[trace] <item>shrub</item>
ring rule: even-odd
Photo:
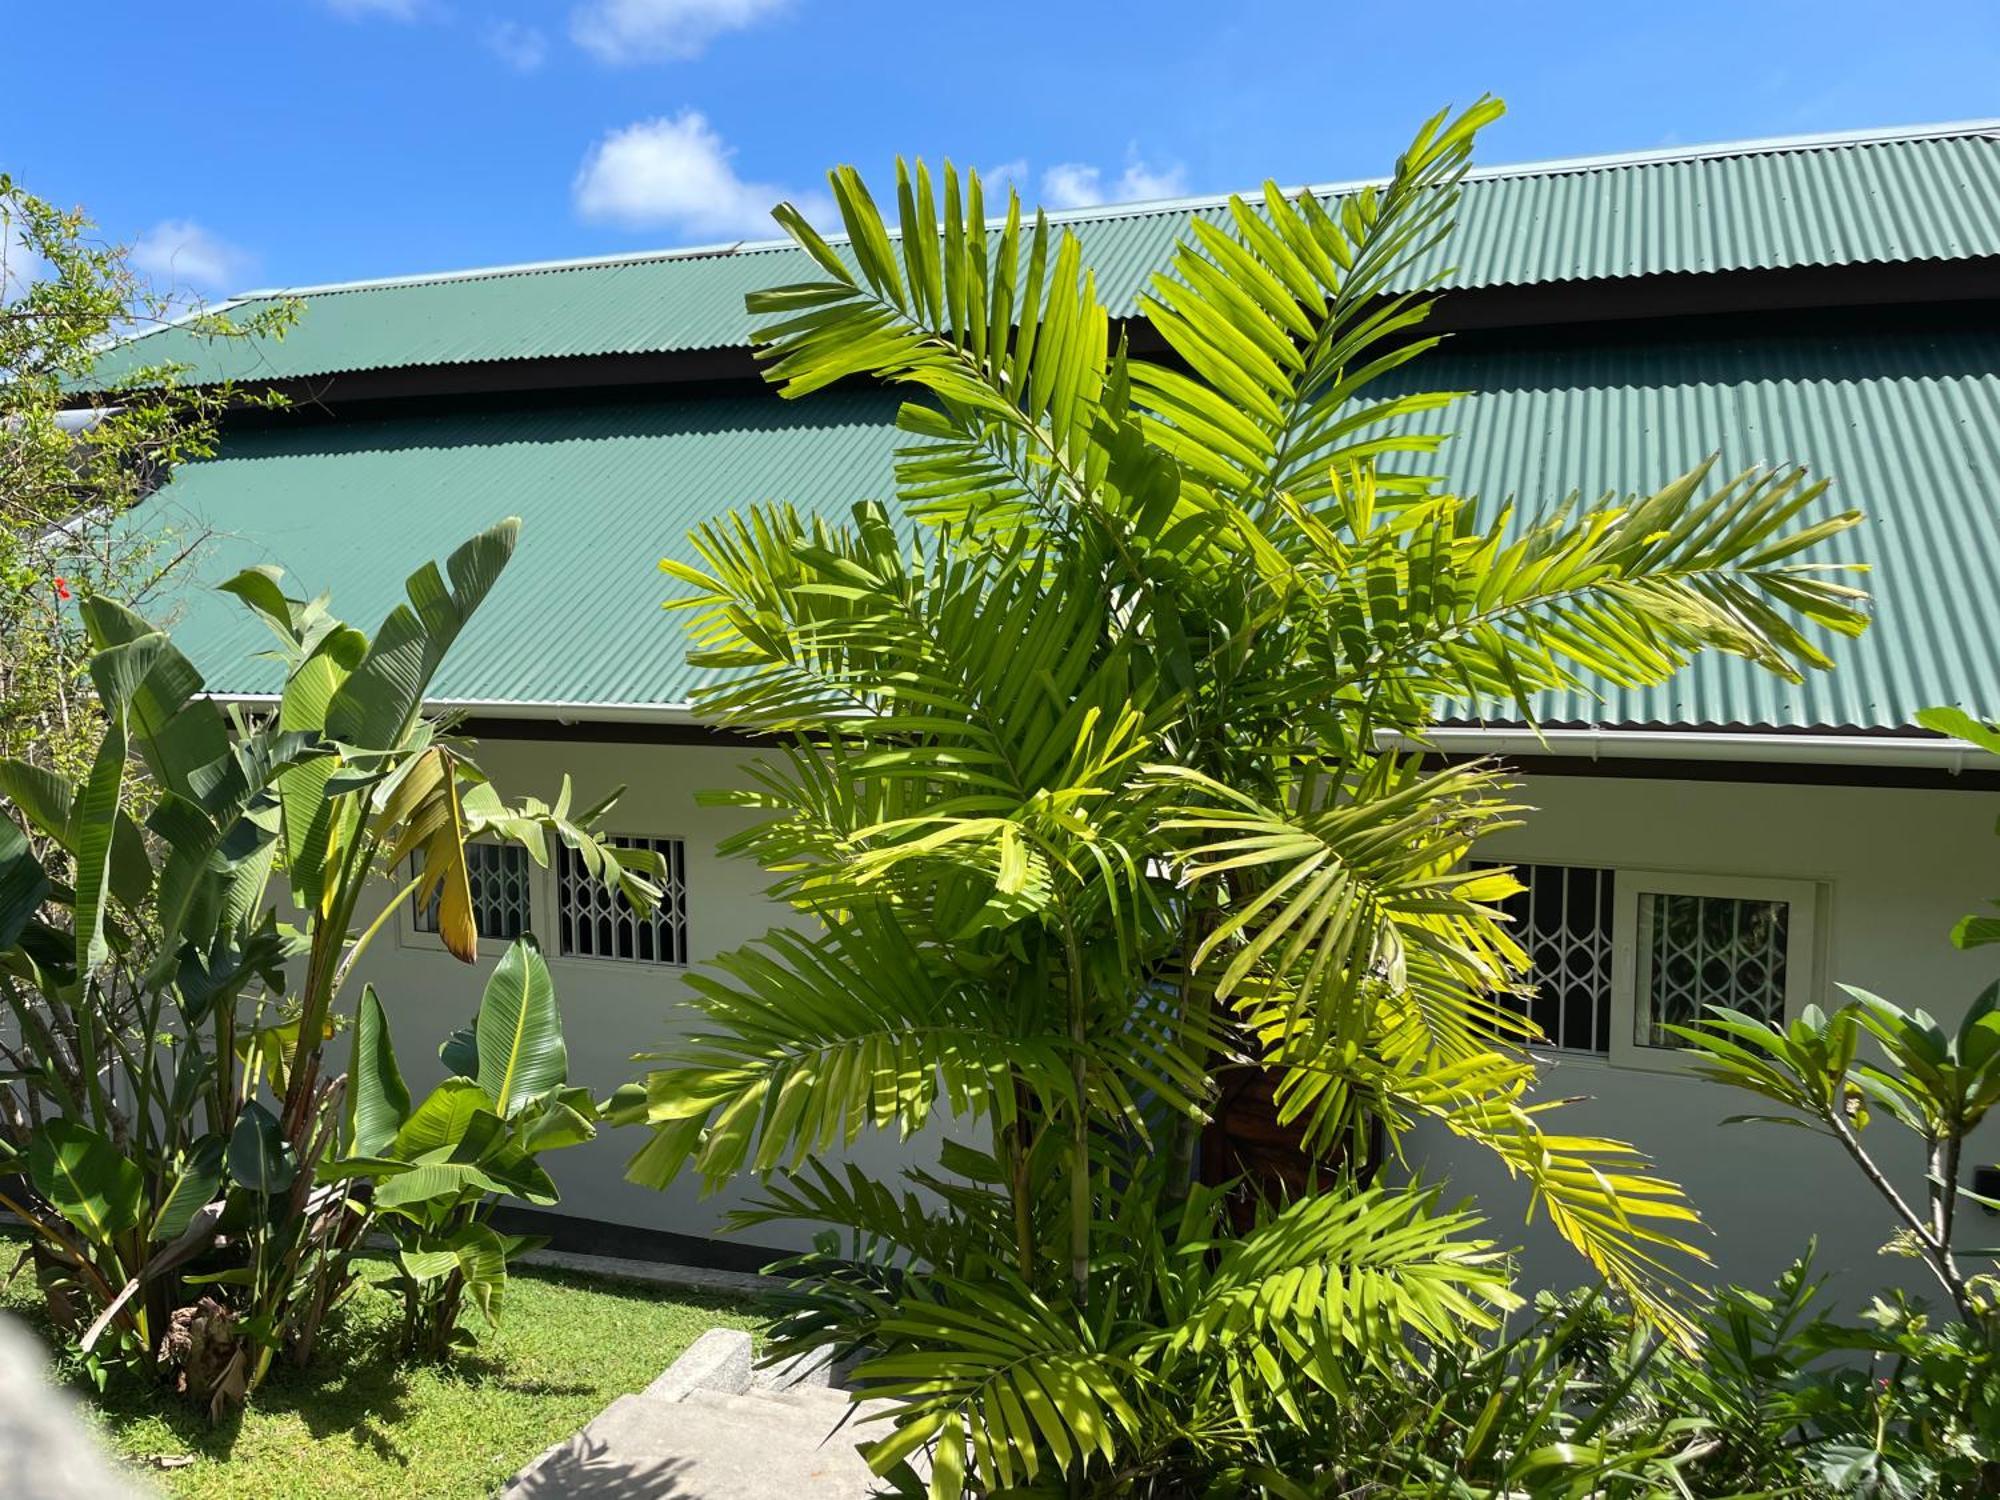
[[[642,905],[655,893],[631,853],[614,853],[592,834],[604,807],[572,815],[567,801],[504,803],[461,745],[421,715],[430,677],[511,556],[519,526],[508,520],[420,571],[372,641],[328,613],[325,601],[286,597],[275,570],[253,569],[224,584],[272,628],[287,670],[278,708],[260,721],[225,714],[168,636],[113,600],[90,597],[81,606],[96,652],[89,666],[106,725],[86,777],[74,784],[24,761],[0,761],[0,795],[59,852],[46,866],[16,824],[0,818],[0,998],[18,1031],[0,1093],[0,1199],[33,1229],[52,1311],[88,1367],[118,1361],[169,1374],[177,1350],[205,1351],[193,1394],[219,1412],[248,1397],[280,1349],[307,1360],[324,1316],[351,1285],[351,1258],[374,1212],[350,1162],[335,1170],[348,1079],[324,1066],[345,979],[402,899],[437,900],[444,944],[466,962],[477,947],[464,845],[476,835],[519,841],[543,864],[556,837]],[[275,873],[302,919],[291,927],[270,884]],[[143,785],[150,813],[135,817],[132,786]]]

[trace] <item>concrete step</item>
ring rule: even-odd
[[[828,1384],[826,1372],[796,1368],[782,1371],[778,1381],[752,1382],[750,1337],[737,1331],[710,1330],[644,1391],[620,1397],[573,1437],[547,1451],[501,1490],[502,1500],[795,1500],[860,1500],[874,1494],[877,1484],[855,1447],[886,1434],[886,1425],[861,1419],[885,1411],[889,1404],[878,1400],[855,1405],[844,1390]]]
[[[891,1404],[879,1400],[855,1403],[846,1391],[825,1389],[772,1392],[754,1388],[738,1396],[697,1389],[687,1396],[686,1404],[773,1424],[780,1430],[812,1435],[814,1441],[842,1442],[850,1446],[884,1437],[888,1430],[884,1424],[870,1419],[887,1412]]]
[[[550,1452],[502,1491],[505,1500],[735,1500],[862,1500],[873,1493],[876,1482],[845,1433],[826,1442],[825,1424],[793,1406],[767,1398],[696,1393],[684,1402],[665,1402],[638,1395],[622,1396],[573,1438]]]
[[[856,1404],[851,1393],[843,1388],[824,1386],[803,1386],[775,1389],[753,1385],[741,1394],[746,1398],[815,1413],[828,1412],[837,1416]]]

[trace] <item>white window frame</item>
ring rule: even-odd
[[[441,933],[424,930],[416,924],[416,907],[414,891],[407,891],[398,898],[399,911],[396,922],[397,946],[409,949],[441,953],[447,951]],[[523,846],[496,839],[482,840],[495,846],[520,848],[527,864],[526,885],[528,900],[528,933],[538,933],[540,918],[549,907],[545,904],[550,898],[544,889],[544,878],[552,873],[539,865]],[[509,946],[508,940],[479,934],[479,962],[495,957]],[[399,884],[407,884],[399,871]]]
[[[1612,926],[1611,1065],[1654,1071],[1692,1073],[1699,1064],[1685,1049],[1643,1046],[1635,1038],[1639,1002],[1640,952],[1639,900],[1642,895],[1683,895],[1787,903],[1786,978],[1783,1005],[1785,1022],[1796,1018],[1814,995],[1817,985],[1819,908],[1824,887],[1816,881],[1616,867]]]

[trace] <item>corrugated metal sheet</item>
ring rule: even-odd
[[[1485,176],[1467,183],[1458,233],[1425,265],[1422,280],[1468,287],[1756,268],[1931,260],[2000,254],[2000,139],[1974,131],[1944,135]],[[311,293],[299,326],[281,342],[217,344],[166,329],[108,355],[102,374],[161,359],[184,360],[207,378],[281,378],[390,367],[538,357],[705,349],[748,344],[745,292],[814,275],[810,262],[796,250],[766,245],[728,253],[664,256],[569,268],[524,268]],[[1149,274],[1164,266],[1191,213],[1220,221],[1221,207],[1176,205],[1071,217],[1112,311],[1129,314]]]
[[[1473,392],[1454,410],[1442,467],[1460,491],[1541,504],[1575,490],[1593,496],[1658,484],[1719,451],[1721,475],[1754,465],[1804,464],[1834,480],[1828,505],[1863,509],[1867,522],[1837,545],[1840,557],[1872,566],[1863,583],[1876,598],[1874,622],[1861,639],[1824,642],[1838,666],[1795,686],[1729,658],[1710,657],[1659,689],[1556,696],[1539,707],[1544,722],[1625,726],[1885,729],[1907,727],[1917,709],[1951,701],[2000,714],[2000,534],[2000,338],[1990,334],[1773,340],[1448,357],[1433,362],[1432,382]]]
[[[1547,703],[1547,721],[1628,725],[1878,729],[1905,727],[1916,708],[1952,700],[1997,713],[2000,709],[2000,333],[1750,341],[1431,357],[1410,382],[1468,390],[1441,464],[1460,490],[1529,503],[1658,485],[1719,447],[1725,469],[1801,460],[1837,477],[1835,498],[1870,514],[1844,555],[1873,564],[1878,621],[1860,641],[1835,643],[1838,668],[1796,687],[1717,657],[1657,690]],[[894,401],[870,392],[787,403],[760,397],[301,427],[232,437],[225,457],[184,469],[161,503],[225,537],[203,567],[214,578],[252,561],[278,561],[309,591],[331,586],[341,613],[372,628],[400,594],[391,564],[413,566],[508,512],[526,518],[520,554],[436,683],[441,697],[643,704],[684,701],[691,686],[677,622],[657,609],[670,587],[653,566],[697,522],[728,506],[779,497],[829,513],[889,491]],[[247,658],[266,644],[263,632],[230,598],[206,595],[189,600],[181,634],[220,691],[269,691],[271,669]]]
[[[890,495],[895,399],[839,393],[798,406],[767,397],[414,418],[232,435],[223,457],[188,467],[146,508],[147,525],[215,533],[199,571],[214,582],[254,563],[277,563],[294,595],[331,588],[337,613],[371,632],[399,600],[406,573],[509,514],[525,520],[519,551],[433,684],[435,696],[478,701],[682,702],[693,686],[679,623],[659,606],[674,588],[656,567],[696,523],[734,506],[781,499],[834,515],[861,499]],[[250,658],[271,645],[267,631],[230,596],[190,589],[175,635],[219,692],[270,692],[282,680],[276,666]]]

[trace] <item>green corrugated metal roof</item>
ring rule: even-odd
[[[889,489],[895,399],[861,392],[788,403],[762,396],[282,427],[231,435],[222,458],[187,467],[156,503],[224,536],[202,567],[214,579],[254,560],[281,563],[304,590],[332,587],[339,612],[372,628],[399,595],[401,573],[506,513],[526,519],[518,557],[440,674],[434,692],[449,699],[656,704],[684,701],[692,685],[677,621],[657,608],[670,587],[654,568],[693,524],[727,507],[776,497],[830,513]],[[1870,513],[1845,555],[1875,564],[1878,622],[1860,641],[1836,643],[1838,669],[1796,688],[1718,657],[1661,689],[1546,705],[1550,722],[1865,729],[1903,728],[1916,708],[1949,700],[2000,712],[2000,436],[2000,333],[1754,341],[1428,357],[1411,382],[1469,391],[1440,462],[1461,491],[1536,500],[1657,484],[1719,446],[1726,468],[1803,459],[1837,477],[1836,498]],[[266,636],[233,599],[205,594],[189,598],[180,634],[219,692],[269,691],[273,669],[248,659]]]
[[[1457,233],[1422,269],[1423,284],[1455,266],[1443,284],[1465,287],[1627,277],[1658,273],[1948,259],[2000,254],[2000,137],[1989,122],[1835,143],[1752,143],[1675,158],[1653,157],[1495,169],[1468,181]],[[275,379],[381,368],[539,357],[695,350],[748,344],[744,293],[816,274],[795,248],[764,244],[555,267],[518,267],[305,291],[301,324],[282,341],[212,343],[169,328],[108,354],[102,374],[164,359],[184,360],[205,378]],[[1219,221],[1224,208],[1205,200],[1058,215],[1076,228],[1113,312],[1128,314],[1149,273],[1164,267],[1191,214]],[[267,300],[253,296],[240,304],[249,312]]]
[[[371,631],[396,603],[407,573],[507,514],[524,517],[523,540],[511,565],[457,644],[432,689],[442,699],[664,704],[686,700],[693,685],[678,621],[659,608],[672,589],[656,563],[680,546],[690,526],[731,506],[781,499],[834,516],[859,499],[890,495],[895,401],[876,394],[835,393],[802,405],[761,397],[408,418],[232,434],[220,458],[188,466],[153,501],[177,527],[216,532],[200,572],[215,581],[257,562],[283,566],[294,595],[331,588],[337,614]],[[175,634],[217,692],[264,692],[280,684],[276,666],[249,658],[270,645],[268,631],[230,596],[190,590]]]

